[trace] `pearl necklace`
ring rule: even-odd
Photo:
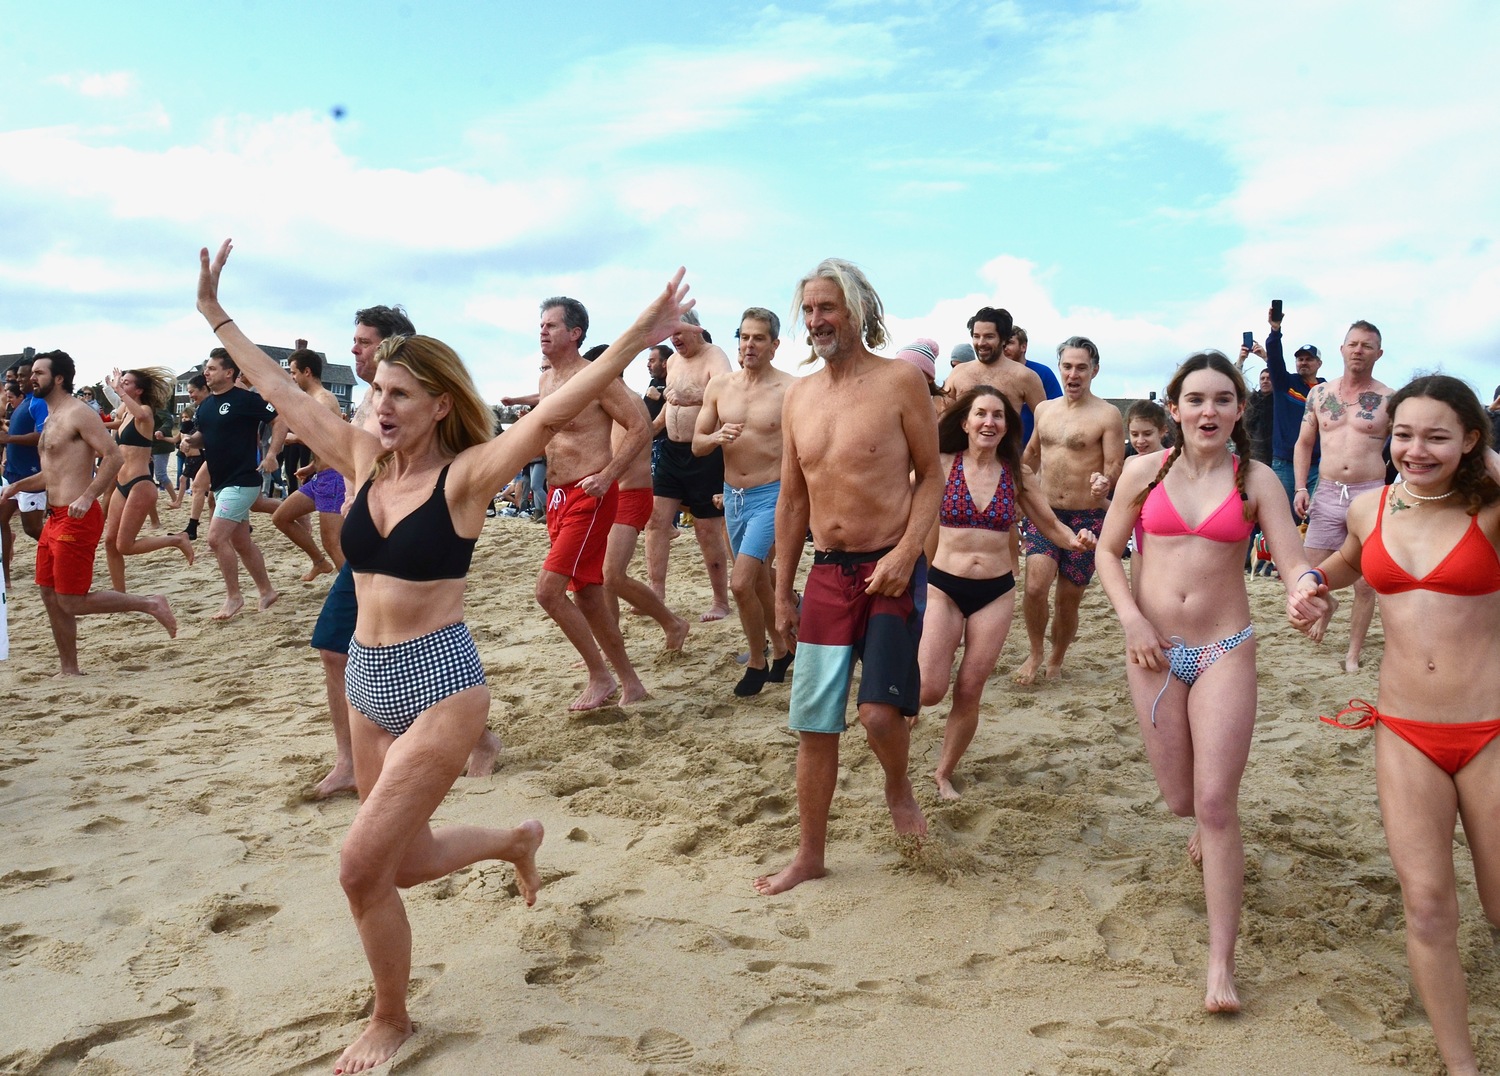
[[[1442,500],[1456,493],[1456,488],[1451,488],[1443,494],[1432,496],[1425,496],[1416,494],[1410,491],[1404,478],[1400,482],[1401,489],[1415,502],[1419,502],[1414,504],[1405,502],[1399,497],[1394,497],[1391,502],[1390,510],[1392,514],[1399,511],[1420,506],[1420,502],[1430,502]]]

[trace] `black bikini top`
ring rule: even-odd
[[[445,495],[445,484],[448,466],[444,466],[429,499],[396,523],[385,537],[379,534],[368,507],[369,479],[360,489],[343,525],[341,540],[344,554],[353,571],[392,576],[411,581],[425,581],[466,578],[477,539],[461,538],[454,530]]]
[[[153,448],[153,441],[141,435],[136,425],[135,419],[126,412],[126,417],[117,428],[117,443],[123,446]]]

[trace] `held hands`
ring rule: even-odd
[[[1321,642],[1334,612],[1339,603],[1326,584],[1309,572],[1299,577],[1294,585],[1288,589],[1287,614],[1289,623],[1314,642]]]
[[[1107,495],[1110,487],[1110,481],[1107,476],[1099,472],[1092,472],[1089,478],[1090,491],[1093,496],[1098,497],[1103,497]]]
[[[744,422],[726,422],[720,428],[715,439],[717,444],[724,445],[733,444],[744,430]]]

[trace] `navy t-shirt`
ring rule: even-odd
[[[259,395],[236,386],[222,394],[211,395],[199,405],[195,417],[196,429],[203,436],[205,460],[210,470],[213,491],[234,486],[258,486],[262,483],[259,471],[259,426],[276,418],[276,411]]]
[[[17,406],[10,418],[9,434],[19,436],[40,432],[45,422],[48,410],[45,403],[35,396],[27,394]],[[8,483],[36,474],[41,470],[38,446],[10,444],[5,446],[4,480]]]

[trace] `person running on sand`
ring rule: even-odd
[[[1306,559],[1280,483],[1267,465],[1251,460],[1243,420],[1247,388],[1232,364],[1218,351],[1194,354],[1179,367],[1166,389],[1176,433],[1173,449],[1128,460],[1104,524],[1097,557],[1099,578],[1122,623],[1127,649],[1126,672],[1147,754],[1165,803],[1175,815],[1197,819],[1188,852],[1202,867],[1209,929],[1209,952],[1205,1009],[1214,1012],[1235,1012],[1241,1007],[1234,980],[1236,944],[1243,894],[1244,852],[1238,816],[1239,787],[1249,753],[1256,712],[1256,651],[1243,566],[1245,544],[1257,520],[1288,581],[1306,568]],[[1145,553],[1136,568],[1134,594],[1121,561],[1131,531]]]
[[[191,540],[182,532],[143,538],[138,535],[149,511],[156,506],[160,494],[152,478],[152,448],[156,413],[170,401],[174,383],[170,370],[157,368],[124,371],[115,368],[107,382],[120,398],[120,408],[127,418],[117,426],[116,435],[123,462],[115,481],[116,496],[110,499],[105,526],[105,550],[112,589],[123,592],[126,586],[124,556],[143,554],[170,547],[179,548],[190,566],[196,559]]]
[[[340,876],[375,982],[374,1007],[367,1027],[337,1060],[335,1073],[367,1071],[389,1060],[415,1031],[407,1010],[412,935],[398,891],[483,860],[501,859],[515,864],[519,893],[532,905],[542,882],[535,860],[544,830],[535,819],[506,830],[463,826],[432,828],[429,819],[451,787],[484,726],[490,698],[479,656],[463,620],[466,573],[490,501],[559,426],[613,385],[634,355],[671,332],[687,308],[682,270],[601,359],[578,373],[500,436],[463,363],[449,347],[429,337],[391,337],[381,346],[373,390],[378,435],[345,423],[308,396],[229,319],[218,299],[220,277],[232,245],[227,239],[213,259],[202,249],[197,306],[201,314],[306,444],[327,463],[352,476],[358,492],[342,533],[346,561],[353,567],[360,607],[346,675],[349,702],[361,716],[351,721],[360,804],[341,851]]]
[[[1021,511],[1059,547],[1070,550],[1093,549],[1096,536],[1089,531],[1072,532],[1057,519],[1034,482],[1027,480],[1021,466],[1020,418],[1000,389],[982,384],[962,394],[939,422],[940,471],[946,478],[938,517],[927,540],[931,563],[920,651],[923,706],[937,705],[947,693],[957,648],[963,646],[939,762],[933,775],[941,798],[955,801],[960,795],[952,784],[953,773],[976,732],[983,689],[996,664],[1012,622],[1014,607],[1014,572],[1010,536]]]
[[[1453,847],[1456,820],[1461,816],[1481,904],[1492,927],[1500,927],[1500,722],[1500,664],[1487,658],[1500,646],[1500,486],[1494,481],[1488,417],[1472,389],[1454,377],[1421,376],[1393,394],[1391,457],[1402,478],[1393,485],[1357,496],[1347,510],[1348,536],[1339,550],[1297,579],[1288,611],[1295,625],[1311,631],[1332,613],[1329,591],[1346,587],[1361,574],[1379,595],[1385,639],[1376,706],[1354,699],[1330,724],[1357,729],[1374,727],[1376,787],[1391,859],[1401,885],[1409,965],[1447,1071],[1454,1076],[1475,1076],[1479,1071],[1469,1028],[1465,979],[1458,942],[1459,913]]]
[[[55,351],[35,356],[32,366],[34,395],[48,407],[48,416],[39,444],[41,471],[5,487],[0,499],[12,500],[23,494],[47,493],[47,515],[38,544],[35,574],[59,656],[61,676],[81,676],[77,654],[77,617],[112,612],[144,612],[154,617],[175,639],[178,624],[164,595],[138,596],[112,590],[91,592],[95,555],[106,522],[98,501],[120,471],[123,455],[96,412],[71,394],[76,367],[68,353]]]
[[[881,301],[861,269],[844,259],[825,259],[797,284],[794,303],[824,368],[794,381],[784,398],[781,490],[776,512],[776,617],[779,630],[798,655],[797,672],[792,681],[789,727],[798,734],[797,791],[800,830],[798,850],[789,866],[753,881],[761,895],[777,894],[824,874],[828,816],[838,779],[840,741],[856,655],[863,661],[857,717],[884,772],[886,801],[898,836],[919,840],[928,830],[908,777],[909,727],[904,719],[920,709],[919,640],[926,585],[922,546],[941,499],[936,422],[924,377],[910,364],[877,356],[868,349],[888,342]],[[799,610],[794,583],[809,527],[816,552]]]
[[[273,524],[310,558],[310,567],[302,577],[303,582],[311,582],[320,575],[332,573],[344,566],[339,537],[343,521],[342,508],[345,497],[344,479],[335,468],[323,467],[315,455],[307,466],[306,476],[300,468],[296,474],[301,484],[284,499],[272,515]],[[342,419],[342,409],[336,397],[322,385],[323,358],[310,349],[299,349],[288,356],[288,371],[300,389]],[[313,512],[317,513],[323,552],[319,549],[304,519]]]

